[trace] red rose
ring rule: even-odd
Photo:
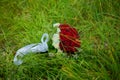
[[[60,33],[60,44],[59,45],[61,50],[63,50],[64,52],[71,53],[75,53],[73,52],[77,51],[76,47],[80,47],[80,44],[79,35],[76,29],[74,28],[73,28],[67,24],[60,24],[59,29],[60,27],[61,32]]]

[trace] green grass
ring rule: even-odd
[[[0,80],[24,80],[28,79],[35,80],[120,80],[120,24],[120,1],[118,0],[0,0]],[[28,44],[41,42],[40,41],[40,37],[41,39],[42,34],[46,32],[49,33],[50,38],[51,39],[53,34],[56,32],[52,25],[52,24],[58,22],[63,23],[67,23],[71,25],[77,29],[79,33],[81,41],[81,47],[82,51],[78,53],[79,55],[78,59],[76,59],[72,57],[57,55],[54,57],[49,57],[48,54],[34,54],[26,55],[24,58],[24,62],[21,66],[16,66],[13,64],[13,60],[15,52],[20,48]],[[49,43],[49,52],[47,53],[52,53],[56,54],[55,49],[51,46],[52,42],[50,39]]]

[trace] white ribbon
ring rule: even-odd
[[[14,60],[13,60],[15,65],[19,65],[22,64],[23,61],[21,59],[23,56],[29,53],[35,53],[40,52],[44,52],[48,51],[48,47],[47,43],[49,39],[49,38],[47,33],[44,33],[41,39],[41,41],[42,43],[31,44],[21,48],[18,50],[17,51],[15,55]],[[19,58],[20,58],[20,59],[19,60]]]

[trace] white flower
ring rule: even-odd
[[[60,41],[59,34],[54,34],[52,40],[53,41],[52,45],[57,49],[59,49],[59,45]]]
[[[57,27],[61,24],[60,23],[57,23],[53,24],[53,27]]]
[[[57,31],[53,36],[52,41],[53,41],[52,45],[59,51],[57,52],[62,52],[60,49],[59,45],[60,43],[60,37],[59,32],[60,34],[60,27],[59,29],[60,23],[56,23],[52,25],[54,26],[52,27],[57,27]]]

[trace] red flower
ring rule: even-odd
[[[63,50],[64,52],[71,53],[75,53],[73,52],[77,51],[76,47],[80,47],[80,44],[79,35],[76,29],[74,28],[73,28],[67,24],[60,24],[59,29],[60,27],[61,32],[60,33],[60,44],[59,45],[61,50]]]

